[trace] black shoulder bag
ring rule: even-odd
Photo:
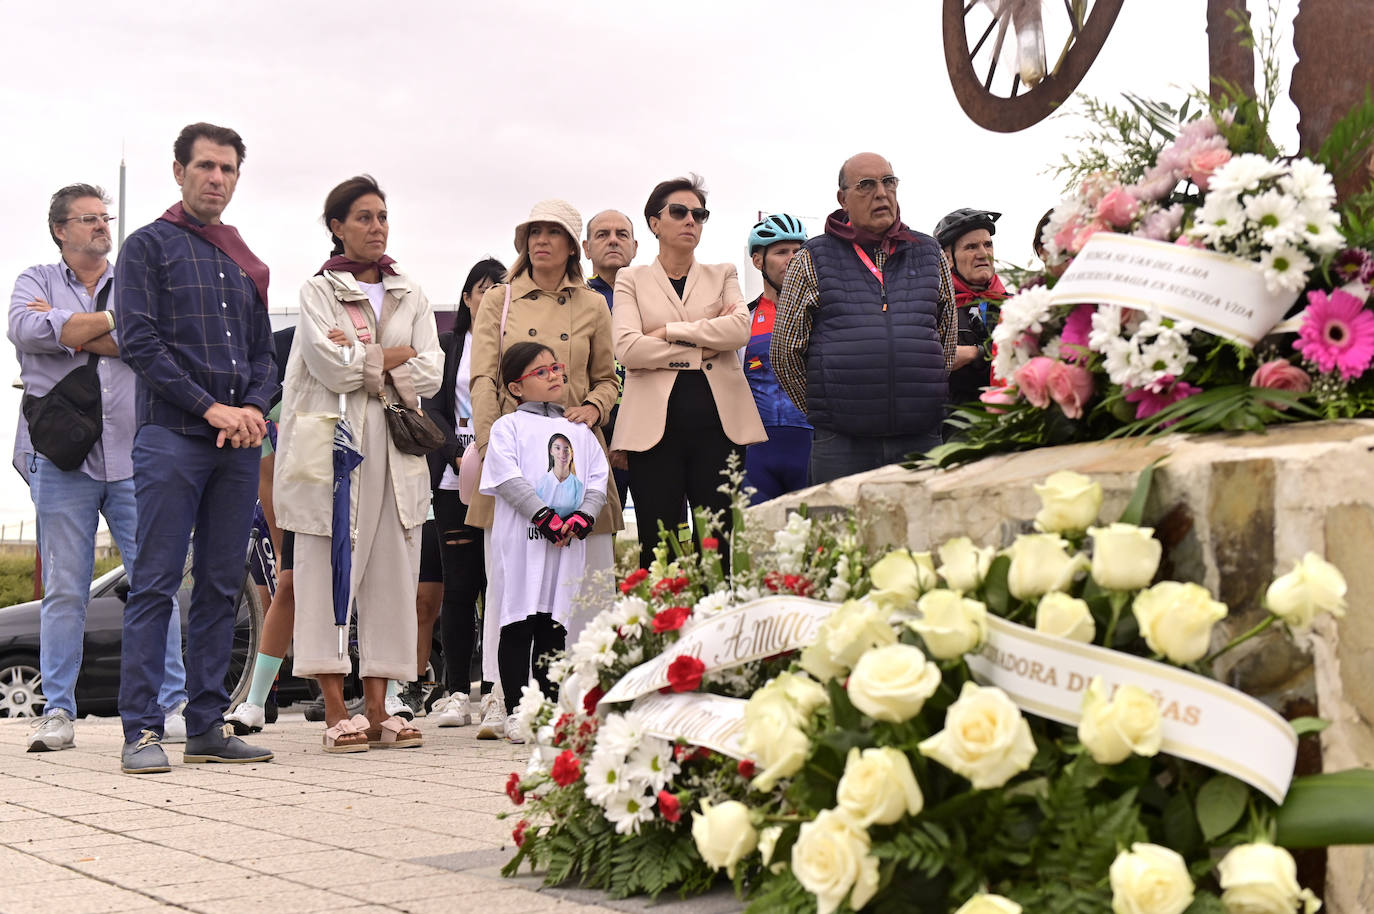
[[[86,364],[69,371],[45,396],[25,395],[22,408],[34,449],[63,471],[72,471],[79,468],[103,432],[101,384],[98,374],[99,355],[92,352]],[[104,310],[114,281],[113,277],[97,295],[97,312]]]

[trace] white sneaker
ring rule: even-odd
[[[251,704],[245,701],[240,703],[234,710],[224,716],[224,720],[232,726],[236,735],[243,736],[253,732],[260,732],[265,724],[265,710],[263,706]]]
[[[514,715],[505,717],[504,728],[504,733],[505,737],[510,743],[520,745],[526,742],[520,730],[517,719]]]
[[[166,744],[177,743],[184,743],[187,737],[186,724],[183,712],[186,703],[182,702],[164,714],[164,733],[161,741]]]
[[[486,740],[493,740],[501,738],[504,734],[507,719],[505,714],[503,701],[493,692],[482,698],[482,717],[476,738]]]
[[[411,722],[414,718],[414,711],[397,695],[390,695],[385,700],[385,711],[388,717],[396,716]]]
[[[436,701],[430,710],[428,716],[429,720],[441,727],[455,727],[466,726],[471,723],[471,712],[468,697],[447,695]]]
[[[57,709],[34,720],[32,726],[33,730],[27,738],[27,752],[55,751],[74,748],[74,728],[71,718],[65,710]]]

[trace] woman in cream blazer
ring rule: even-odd
[[[767,439],[736,352],[750,338],[749,314],[732,264],[698,264],[693,255],[709,212],[701,179],[695,176],[662,182],[651,193],[644,213],[650,229],[660,242],[659,256],[650,264],[620,269],[615,290],[613,320],[616,358],[628,369],[612,449],[628,451],[631,493],[641,545],[640,564],[649,567],[660,524],[673,531],[680,521],[684,497],[693,510],[698,507],[723,512],[723,533],[730,532],[730,498],[718,490],[731,452],[743,461],[742,446]]]

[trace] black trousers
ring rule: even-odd
[[[664,434],[661,440],[647,451],[629,453],[630,483],[641,550],[640,566],[647,569],[653,560],[653,548],[659,542],[658,525],[660,520],[669,531],[675,531],[681,517],[684,497],[692,508],[702,507],[724,512],[724,534],[731,528],[730,497],[718,489],[726,480],[721,474],[731,453],[739,453],[743,469],[743,448],[733,443],[723,431],[713,394],[703,371],[680,371],[668,401]]]
[[[549,658],[552,653],[564,650],[566,641],[566,630],[547,613],[537,613],[501,628],[498,652],[498,665],[507,714],[513,713],[521,697],[521,691],[532,673],[546,699],[556,702],[558,694],[548,675]]]
[[[450,695],[468,696],[471,686],[471,666],[477,638],[477,601],[486,584],[482,530],[466,525],[466,508],[456,490],[435,489],[433,500],[443,574],[444,588],[440,619],[440,634],[444,655],[444,684]],[[491,683],[483,681],[482,694],[491,692]]]

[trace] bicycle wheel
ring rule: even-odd
[[[266,610],[262,605],[258,589],[246,568],[236,605],[233,642],[228,670],[226,674],[225,687],[230,696],[228,706],[230,710],[246,699],[251,683],[254,661],[258,652]]]

